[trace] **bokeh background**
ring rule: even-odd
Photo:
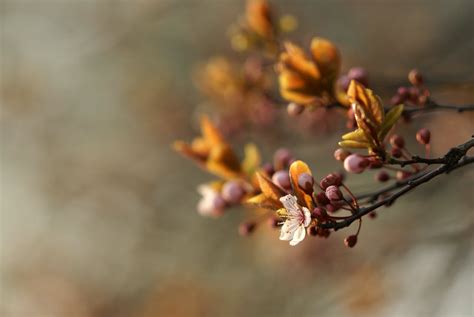
[[[278,233],[263,226],[252,237],[240,238],[236,227],[248,214],[234,209],[218,220],[203,218],[196,213],[197,185],[211,178],[172,151],[170,144],[176,139],[190,140],[197,131],[196,117],[205,99],[194,86],[192,73],[197,65],[218,54],[237,59],[242,57],[231,50],[226,29],[243,12],[244,2],[227,0],[116,0],[0,0],[1,35],[1,246],[0,315],[15,317],[242,316],[473,316],[473,191],[474,175],[471,166],[433,181],[379,213],[377,220],[365,222],[357,247],[347,250],[341,241],[354,227],[325,239],[308,239],[295,249],[278,240]],[[352,65],[364,66],[370,71],[372,86],[387,100],[398,85],[406,84],[406,74],[414,65],[423,71],[437,101],[449,103],[474,103],[474,30],[472,26],[473,0],[425,1],[274,0],[279,10],[298,16],[299,30],[287,36],[303,45],[315,34],[332,39],[342,50],[345,70]],[[249,140],[257,143],[267,157],[281,145],[289,148],[309,163],[319,178],[341,166],[331,158],[339,133],[306,133],[293,129],[294,125],[284,123],[262,131],[250,129],[229,140],[238,147]],[[434,156],[467,139],[473,132],[473,114],[442,113],[428,115],[401,130],[415,151],[414,132],[423,125],[432,129]],[[373,188],[372,175],[348,179],[351,185],[362,191]]]

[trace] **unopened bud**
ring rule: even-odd
[[[294,159],[292,154],[288,149],[284,148],[280,148],[275,152],[274,157],[274,167],[278,170],[284,169],[285,168],[289,166],[291,161]]]
[[[396,175],[396,179],[400,181],[403,180],[404,180],[408,178],[412,175],[410,172],[404,171],[397,171]]]
[[[325,190],[326,195],[330,201],[338,201],[342,199],[343,197],[342,193],[341,192],[337,186],[332,185],[332,186],[327,187],[326,192]]]
[[[340,176],[334,173],[332,173],[324,177],[320,182],[320,187],[325,190],[327,188],[332,185],[339,186],[341,185],[342,179]]]
[[[298,186],[306,193],[311,195],[314,189],[313,190],[314,183],[314,179],[310,174],[306,173],[302,173],[298,178]]]
[[[405,147],[405,141],[403,137],[399,135],[395,134],[393,135],[392,135],[390,139],[390,143],[392,146],[393,147],[399,148],[401,149]]]
[[[315,199],[318,204],[321,205],[325,205],[330,203],[328,202],[330,202],[325,193],[326,192],[321,192],[316,195],[315,194]]]
[[[408,79],[411,84],[415,86],[419,86],[423,85],[424,80],[422,74],[416,69],[414,69],[410,71],[408,75]]]
[[[304,106],[298,104],[291,102],[293,103],[289,103],[287,107],[287,113],[291,116],[297,116],[301,114],[304,110],[305,109]]]
[[[308,228],[307,231],[309,235],[313,236],[317,236],[318,234],[318,228],[316,226],[312,226]]]
[[[381,171],[376,174],[376,180],[380,182],[386,182],[390,179],[390,175],[385,171]]]
[[[256,227],[256,223],[254,222],[246,222],[241,224],[240,223],[238,230],[240,235],[245,236],[251,235],[250,234],[254,231]]]
[[[369,160],[369,165],[370,169],[378,169],[382,167],[383,166],[383,162],[379,159],[377,158],[373,158]]]
[[[344,241],[344,244],[347,246],[345,247],[353,248],[357,243],[357,236],[355,235],[351,235],[347,237],[346,237]]]
[[[241,184],[237,181],[228,181],[223,185],[222,189],[221,194],[225,201],[231,204],[238,204],[244,196],[245,195],[245,191]]]
[[[406,87],[402,87],[404,86],[397,88],[397,95],[401,97],[403,99],[405,99],[409,97],[409,89]]]
[[[348,151],[340,148],[336,150],[335,150],[334,154],[334,158],[337,160],[342,162],[343,161],[352,153]]]
[[[279,227],[279,220],[280,222],[279,218],[275,217],[276,216],[273,216],[269,217],[267,222],[268,224],[271,228],[275,228]]]
[[[368,77],[368,73],[366,69],[362,67],[354,67],[350,69],[347,76],[352,80],[355,80],[366,87],[368,87],[369,82]]]
[[[431,135],[430,130],[426,129],[427,128],[423,128],[419,130],[416,135],[416,139],[420,144],[425,145],[429,144]]]
[[[361,173],[367,168],[369,164],[369,160],[366,158],[358,154],[350,154],[344,161],[344,166],[345,170],[351,173]]]
[[[326,212],[321,208],[318,207],[314,208],[311,214],[312,216],[312,218],[320,219],[324,219],[326,216]]]
[[[391,155],[396,158],[398,158],[402,157],[402,151],[398,148],[392,148],[391,151]]]
[[[284,170],[280,170],[280,171],[275,172],[272,177],[272,182],[279,186],[285,190],[290,190],[291,188],[291,184],[289,176],[288,171]]]
[[[270,177],[273,175],[275,171],[273,165],[270,163],[266,163],[262,166],[262,170]]]

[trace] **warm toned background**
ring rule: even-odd
[[[218,221],[199,217],[194,208],[199,197],[194,188],[210,178],[170,150],[170,143],[177,138],[190,139],[196,131],[196,107],[204,101],[190,78],[195,65],[219,53],[240,58],[229,49],[226,27],[243,11],[243,1],[219,0],[122,1],[104,0],[0,0],[1,35],[1,271],[0,316],[39,317],[265,316],[473,316],[473,173],[472,166],[426,185],[382,212],[376,221],[366,221],[357,248],[349,250],[342,245],[343,233],[326,240],[311,239],[294,249],[277,240],[277,233],[262,227],[252,238],[239,238],[236,227],[244,215],[235,209]],[[438,100],[453,103],[474,103],[474,54],[473,1],[380,1],[274,0],[281,10],[299,16],[300,30],[289,37],[303,44],[316,34],[330,38],[342,49],[345,70],[352,64],[368,67],[374,86],[386,99],[397,85],[405,83],[405,73],[415,65],[424,72]],[[306,135],[277,125],[271,135],[260,132],[248,132],[231,141],[237,145],[254,139],[268,155],[280,146],[287,146],[311,165],[319,177],[340,167],[331,157],[338,135]],[[404,134],[413,142],[413,132],[422,125],[432,128],[435,155],[466,139],[473,133],[474,115],[443,114],[426,116],[424,121],[404,127]],[[351,180],[354,185],[365,183],[363,177]]]

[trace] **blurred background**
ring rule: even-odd
[[[170,144],[176,139],[190,140],[197,132],[196,116],[206,99],[195,86],[193,75],[197,66],[218,54],[239,60],[243,57],[231,49],[226,29],[244,12],[244,1],[224,0],[0,0],[1,35],[1,147],[0,316],[77,317],[242,316],[473,316],[473,279],[473,170],[471,166],[439,178],[400,200],[391,209],[382,209],[377,219],[365,221],[357,247],[348,250],[341,241],[356,229],[351,227],[326,239],[307,239],[296,248],[278,240],[278,233],[262,225],[252,237],[240,238],[236,228],[247,214],[235,208],[218,220],[201,217],[196,213],[197,185],[212,178],[172,151]],[[472,26],[473,0],[427,1],[271,0],[280,11],[298,17],[298,30],[287,37],[304,46],[315,35],[327,37],[340,46],[345,70],[354,64],[368,68],[372,86],[387,101],[398,85],[407,84],[406,73],[415,66],[423,72],[436,100],[451,104],[474,103],[474,30]],[[266,130],[250,129],[229,139],[238,148],[248,140],[257,143],[268,158],[278,147],[285,146],[311,165],[318,178],[341,167],[331,158],[341,131],[310,133],[294,129],[290,118]],[[466,141],[473,132],[474,114],[431,114],[401,129],[416,153],[415,131],[422,126],[432,129],[434,155],[440,155],[452,146]],[[371,174],[348,179],[359,192],[375,187]],[[279,115],[286,118],[284,108]]]

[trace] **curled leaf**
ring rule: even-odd
[[[314,208],[312,197],[304,192],[298,185],[298,180],[301,174],[306,173],[312,175],[311,171],[306,163],[299,160],[292,163],[289,168],[289,174],[291,183],[295,194],[300,204],[307,207],[311,210]]]
[[[382,141],[383,140],[394,125],[399,119],[402,114],[404,109],[404,105],[400,104],[392,108],[387,114],[384,121],[381,126],[379,132],[379,137]]]

